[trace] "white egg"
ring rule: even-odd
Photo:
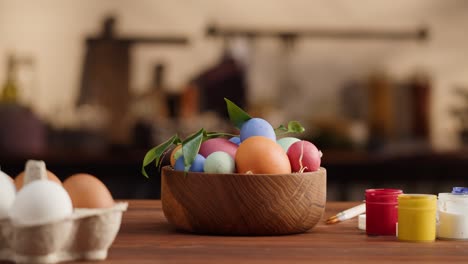
[[[67,218],[72,214],[73,207],[70,197],[64,188],[55,182],[44,180],[37,180],[26,185],[19,191],[10,211],[10,216],[13,222],[18,225],[38,225],[52,222]]]
[[[211,173],[231,173],[235,172],[235,162],[233,158],[227,153],[222,151],[218,151],[211,153],[206,159],[204,166],[204,172]]]
[[[13,203],[15,199],[16,193],[16,189],[14,184],[12,180],[8,175],[1,171],[0,172],[0,219],[8,218],[8,214]]]

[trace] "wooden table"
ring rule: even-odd
[[[400,242],[394,237],[368,237],[364,232],[357,229],[357,218],[333,225],[325,225],[322,220],[315,228],[306,233],[297,235],[270,237],[244,237],[202,236],[177,232],[167,223],[161,208],[161,202],[157,200],[133,200],[124,216],[120,232],[109,252],[108,259],[102,263],[313,263],[394,263],[400,261],[426,263],[441,263],[457,261],[466,263],[468,259],[468,241],[444,241],[438,240],[432,243],[418,243]],[[354,202],[332,202],[327,204],[324,219],[344,209],[358,204]]]

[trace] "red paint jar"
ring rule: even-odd
[[[398,203],[397,196],[403,193],[401,189],[367,189],[365,194],[366,198],[366,233],[369,235],[396,235],[396,224],[398,220],[398,212],[397,205]]]

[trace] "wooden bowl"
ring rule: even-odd
[[[174,171],[169,165],[162,169],[162,208],[167,220],[178,229],[194,233],[224,235],[281,235],[305,232],[315,226],[321,218],[325,208],[326,198],[326,170],[322,167],[317,172],[285,174],[217,174]]]

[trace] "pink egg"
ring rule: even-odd
[[[199,153],[200,154],[206,158],[207,157],[212,153],[218,151],[222,151],[228,153],[234,159],[237,151],[238,145],[224,138],[212,138],[214,139],[209,139],[205,141],[202,143],[200,148]]]
[[[316,171],[320,168],[321,158],[321,153],[314,144],[310,142],[302,140],[294,143],[288,149],[287,153],[291,166],[293,172],[309,172]]]

